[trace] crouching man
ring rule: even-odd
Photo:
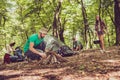
[[[33,60],[40,60],[40,58],[46,58],[46,54],[44,53],[46,45],[44,41],[44,37],[45,37],[47,33],[47,29],[45,28],[41,28],[43,29],[39,29],[41,30],[37,33],[30,36],[26,42],[24,46],[24,53],[27,58]],[[41,50],[44,52],[39,51]]]

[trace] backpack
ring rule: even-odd
[[[100,40],[94,40],[93,43],[96,44],[100,44]]]
[[[11,61],[10,62],[10,57],[11,55],[7,53],[5,53],[4,58],[4,63],[8,63],[8,65]]]
[[[83,49],[83,45],[81,43],[80,45],[81,49]]]
[[[65,46],[61,46],[58,50],[57,53],[64,57],[68,56],[72,56],[74,53],[68,46],[64,45]]]
[[[15,56],[19,57],[17,59],[18,63],[19,61],[23,61],[24,60],[24,56],[22,54],[22,49],[21,51],[20,47],[16,47],[15,49],[14,56]]]

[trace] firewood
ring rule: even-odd
[[[58,61],[63,62],[67,62],[68,60],[64,58],[60,55],[58,54],[54,51],[50,51],[46,53],[49,53],[47,54],[54,55]]]
[[[53,51],[48,51],[47,53],[46,51],[47,57],[48,58],[42,59],[41,59],[39,63],[42,64],[52,64],[56,63],[67,62],[68,60],[64,58],[60,55]]]

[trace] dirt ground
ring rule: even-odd
[[[28,63],[27,61],[15,63],[7,64],[1,64],[0,69],[0,80],[120,80],[120,47],[118,46],[114,46],[106,49],[108,51],[105,53],[100,53],[100,51],[96,49],[92,50],[94,49],[88,50],[84,50],[81,52],[79,54],[68,57],[64,57],[68,60],[68,62],[64,62],[59,64],[52,64],[46,65],[38,64],[38,62],[36,61],[32,61],[34,62]]]

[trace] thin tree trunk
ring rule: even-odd
[[[58,3],[58,7],[57,5],[54,16],[53,25],[53,36],[56,36],[58,39],[58,35],[59,23],[58,25],[59,21],[59,16],[61,7],[61,3],[63,2],[59,1]]]
[[[64,29],[66,21],[64,18],[64,21],[62,25],[60,25],[59,33],[59,37],[62,42],[65,43],[63,33],[64,33]],[[60,22],[61,24],[61,21]]]
[[[88,34],[87,34],[89,26],[88,24],[87,15],[83,2],[83,0],[81,0],[82,12],[84,22],[85,32],[84,30],[85,38],[86,48],[86,50],[89,46],[88,42],[89,44],[88,39]],[[79,1],[78,2],[79,4]]]
[[[116,35],[116,45],[120,45],[120,0],[114,0],[115,4],[114,6],[114,10],[115,22]]]
[[[99,17],[101,14],[101,2],[103,1],[100,0],[99,9],[98,8],[99,12],[98,10],[99,13]]]

